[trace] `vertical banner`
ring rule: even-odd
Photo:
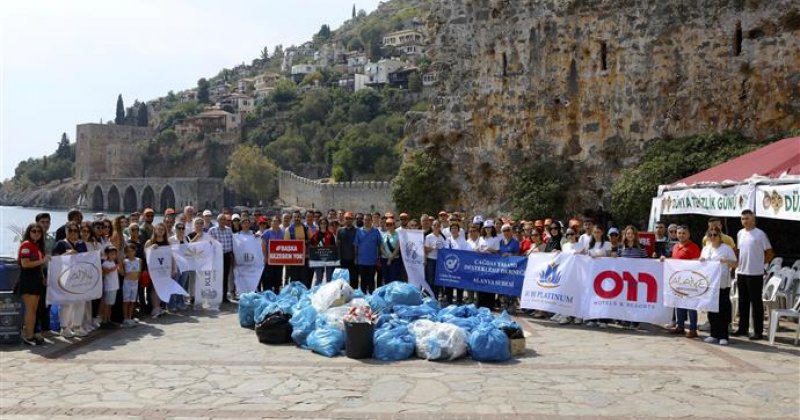
[[[589,276],[584,279],[589,281],[585,288],[585,298],[582,304],[584,309],[584,318],[592,319],[609,318],[635,322],[644,322],[656,324],[665,324],[671,320],[672,309],[664,305],[662,289],[664,285],[663,276],[663,264],[659,260],[626,258],[598,258],[589,260]]]
[[[223,272],[223,256],[222,245],[216,241],[209,242],[211,248],[211,252],[209,256],[211,270],[196,271],[194,294],[195,306],[204,309],[218,310],[223,298],[222,294]]]
[[[214,252],[212,242],[206,241],[193,243],[171,245],[173,252],[173,256],[178,267],[181,272],[194,271],[207,271],[213,269],[213,254]]]
[[[528,259],[524,257],[504,257],[497,255],[480,253],[469,251],[446,249],[439,249],[437,257],[437,263],[435,283],[438,286],[451,287],[482,292],[513,296],[519,296],[522,288]]]
[[[46,304],[62,304],[81,303],[100,298],[103,290],[103,279],[99,251],[57,256],[53,256],[50,261],[48,270]]]
[[[703,262],[666,259],[664,265],[664,278],[665,286],[663,290],[665,305],[678,308],[701,310],[712,312],[719,312],[719,283],[722,271],[727,268],[717,261],[707,261]]]
[[[424,238],[422,230],[402,229],[398,231],[401,254],[408,278],[408,282],[422,288],[431,296],[435,296],[434,292],[425,280],[424,259],[425,261],[424,250]]]
[[[522,289],[520,304],[521,308],[542,310],[568,316],[582,316],[582,301],[584,294],[584,278],[586,278],[586,264],[576,263],[575,259],[591,259],[588,257],[564,253],[533,253],[529,255],[525,275],[525,281]]]
[[[234,237],[233,247],[234,259],[234,280],[236,287],[237,293],[252,292],[256,291],[258,285],[264,268],[264,257],[262,249],[262,241],[253,235],[248,235],[236,234]]]
[[[164,247],[152,247],[144,249],[147,260],[148,272],[157,294],[162,301],[167,302],[173,294],[188,296],[188,293],[172,278],[173,274],[173,253],[171,247],[162,246]]]

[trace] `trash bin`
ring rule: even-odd
[[[20,268],[17,260],[9,257],[0,257],[0,291],[12,291],[14,288],[19,278]]]
[[[23,322],[23,315],[24,313],[23,304],[20,298],[10,291],[0,291],[0,344],[8,344],[13,345],[21,343],[21,333]]]
[[[345,332],[346,340],[345,344],[346,356],[353,359],[363,359],[372,357],[373,351],[373,343],[374,325],[371,323],[351,323],[345,322]]]

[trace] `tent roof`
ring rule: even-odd
[[[684,184],[689,185],[701,183],[718,183],[726,181],[742,182],[756,175],[772,178],[777,178],[784,174],[795,175],[800,175],[800,136],[781,140],[770,144],[746,154],[673,183],[672,185]]]

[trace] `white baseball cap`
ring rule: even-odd
[[[204,216],[212,216],[212,212],[209,210],[204,210],[202,214]]]
[[[491,219],[487,220],[486,219],[485,225],[484,223],[483,227],[494,227],[494,221]]]
[[[473,224],[479,224],[483,223],[483,217],[480,215],[475,215],[472,221]]]

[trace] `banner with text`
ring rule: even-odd
[[[664,262],[664,273],[665,287],[663,288],[665,305],[678,308],[702,310],[713,312],[719,312],[719,283],[722,271],[728,269],[719,262],[713,261],[702,262],[668,259]]]
[[[422,230],[408,229],[403,229],[398,231],[399,244],[403,263],[406,271],[409,283],[416,285],[424,290],[431,296],[435,296],[434,292],[425,279],[425,275],[424,264],[425,260],[424,249],[424,233]]]
[[[264,268],[264,258],[261,239],[257,238],[253,235],[236,234],[234,237],[233,247],[234,261],[234,280],[236,287],[237,293],[252,292],[256,291]]]
[[[223,269],[224,271],[222,245],[216,241],[210,241],[210,254],[205,257],[210,260],[210,269],[197,271],[195,276],[194,299],[196,309],[205,309],[218,310],[223,298]]]
[[[759,185],[756,187],[757,195],[757,216],[776,219],[800,221],[800,184],[788,184],[786,185]]]
[[[173,278],[173,252],[171,247],[164,246],[162,247],[154,247],[146,248],[145,252],[149,274],[154,287],[159,297],[163,301],[169,301],[172,294],[188,296],[189,295]]]
[[[301,240],[269,240],[268,263],[270,265],[277,265],[300,266],[304,265],[305,259],[305,242]]]
[[[327,246],[323,247],[309,247],[309,267],[313,268],[326,267],[336,267],[340,266],[339,252],[337,246]]]
[[[482,292],[494,293],[505,295],[519,296],[522,288],[525,276],[527,257],[503,257],[496,255],[449,249],[441,249],[438,251],[435,284],[439,286],[451,287]]]
[[[171,245],[176,264],[181,272],[196,271],[207,271],[213,269],[213,245],[211,241],[200,242]]]
[[[693,214],[727,217],[739,217],[743,209],[755,210],[755,193],[752,185],[739,185],[725,188],[695,188],[679,190],[664,191],[661,196],[661,214],[666,215]]]
[[[102,297],[103,281],[99,252],[86,252],[76,254],[57,256],[53,256],[50,261],[48,271],[46,300],[47,304],[62,304],[81,303]]]
[[[574,263],[575,254],[567,253],[533,253],[529,255],[524,277],[525,281],[521,293],[521,308],[533,308],[568,316],[581,316],[583,291],[584,265]]]

